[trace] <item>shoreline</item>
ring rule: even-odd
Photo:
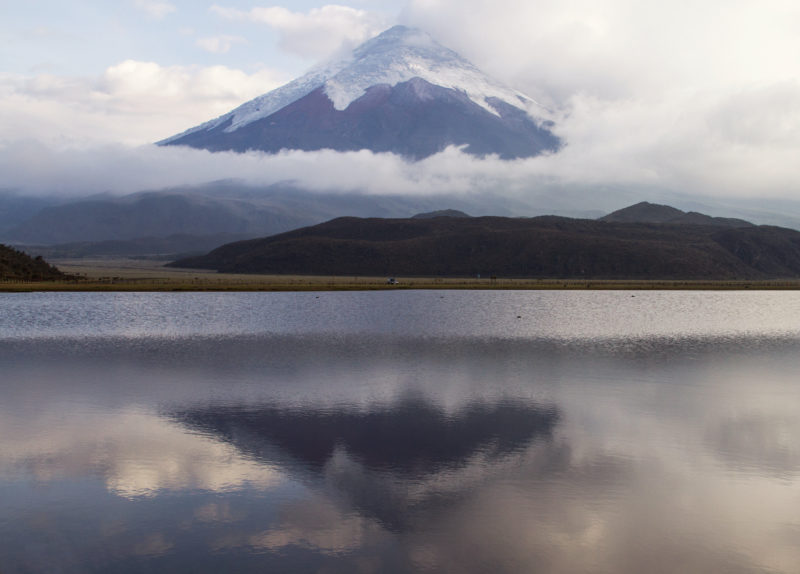
[[[649,280],[627,279],[590,279],[458,277],[396,277],[397,284],[388,284],[388,277],[233,274],[218,273],[207,270],[165,268],[163,262],[144,260],[108,259],[104,260],[62,260],[53,262],[59,269],[74,277],[70,279],[40,282],[0,280],[0,292],[11,293],[43,291],[56,292],[185,292],[308,291],[425,290],[720,290],[800,290],[800,279],[770,280],[687,280],[671,279]]]
[[[800,290],[800,280],[770,281],[640,280],[566,280],[544,279],[501,279],[491,280],[463,278],[398,278],[398,284],[388,284],[384,278],[351,277],[330,277],[312,276],[306,277],[269,275],[255,280],[248,276],[242,279],[218,278],[180,279],[126,278],[114,277],[96,280],[88,279],[60,281],[0,281],[0,293],[51,292],[234,292],[337,291],[446,290],[599,290],[647,291],[654,290],[719,291]]]

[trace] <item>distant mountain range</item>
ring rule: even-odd
[[[94,197],[45,208],[7,233],[17,242],[49,244],[119,240],[186,235],[207,236],[225,233],[242,235],[269,234],[296,228],[316,221],[312,205],[303,205],[303,209],[293,209],[276,201],[271,202],[268,193],[259,201],[228,197],[214,197],[207,194],[163,191],[139,193],[120,197]],[[304,203],[298,196],[298,203]]]
[[[425,196],[373,195],[354,193],[316,193],[302,190],[286,183],[256,188],[229,180],[198,186],[137,193],[124,196],[97,196],[67,200],[55,198],[25,198],[0,192],[0,241],[50,257],[117,256],[172,256],[203,253],[230,241],[270,235],[348,215],[363,217],[408,217],[415,213],[435,211],[451,206],[467,212],[504,214],[524,213],[530,208],[524,201],[500,200],[490,193],[458,197],[440,195],[435,192]]]
[[[754,225],[749,222],[684,213],[673,208],[644,203],[613,213],[599,220],[575,219],[551,216],[528,218],[476,217],[448,217],[389,219],[347,217],[269,237],[232,243],[213,250],[205,256],[183,259],[170,264],[177,267],[212,269],[221,272],[287,274],[389,276],[477,276],[618,279],[758,279],[800,277],[800,232],[789,229]]]
[[[22,196],[0,190],[0,242],[49,259],[91,257],[148,257],[167,260],[206,253],[215,248],[234,241],[269,236],[320,223],[343,216],[394,218],[433,217],[444,215],[492,215],[507,216],[552,213],[544,210],[559,200],[564,207],[583,201],[583,211],[576,208],[561,211],[574,216],[646,223],[655,221],[677,223],[681,221],[709,224],[741,225],[747,223],[742,219],[709,217],[693,211],[685,212],[670,207],[641,203],[606,215],[597,206],[612,202],[607,198],[594,204],[560,191],[555,197],[538,195],[536,190],[515,198],[490,193],[454,195],[368,195],[356,193],[312,193],[285,183],[262,188],[229,181],[221,181],[204,185],[137,193],[121,197],[108,195],[72,199]],[[791,225],[792,204],[786,204],[785,221]],[[733,213],[765,215],[754,210],[742,209]],[[784,221],[776,215],[770,219],[780,224]]]
[[[237,151],[258,150],[273,153],[286,149],[391,152],[413,159],[423,159],[452,145],[463,146],[467,153],[480,156],[494,154],[506,159],[528,157],[559,150],[562,142],[551,132],[552,123],[546,120],[547,111],[530,98],[489,77],[455,52],[440,45],[422,31],[401,26],[395,26],[357,48],[350,57],[332,62],[253,100],[218,118],[161,141],[159,145],[183,145],[215,151]]]

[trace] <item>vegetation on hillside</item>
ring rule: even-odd
[[[0,244],[0,280],[27,281],[42,281],[62,279],[65,275],[55,267],[43,260],[41,256],[33,258],[25,253]]]

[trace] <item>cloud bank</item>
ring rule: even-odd
[[[562,157],[549,162],[554,177],[617,185],[624,182],[662,185],[689,193],[799,196],[800,174],[793,159],[800,151],[800,73],[796,63],[800,48],[800,6],[790,1],[777,0],[766,7],[746,0],[654,3],[631,0],[543,0],[532,3],[504,0],[489,3],[482,0],[411,0],[400,18],[408,24],[422,27],[485,70],[558,111],[560,133],[570,145]]]
[[[636,145],[626,142],[608,146],[591,146],[598,136],[594,128],[580,122],[567,124],[576,143],[556,154],[511,161],[501,160],[495,156],[477,158],[452,147],[417,163],[393,154],[368,152],[286,151],[271,156],[257,151],[243,154],[228,152],[216,153],[181,147],[103,145],[65,148],[50,147],[31,140],[0,144],[0,169],[5,175],[3,187],[41,194],[79,195],[109,192],[119,194],[230,179],[257,186],[291,182],[310,191],[379,194],[466,194],[489,192],[515,197],[560,187],[590,190],[614,189],[638,192],[638,198],[655,200],[658,189],[705,197],[745,197],[794,198],[795,183],[800,180],[800,167],[791,157],[798,152],[743,146],[717,147],[707,129],[688,128],[675,139],[662,139],[659,133],[642,129]],[[604,109],[603,123],[625,123],[618,108]],[[585,109],[595,116],[597,109],[589,103]],[[586,203],[598,205],[597,198]]]
[[[552,110],[565,149],[555,155],[514,162],[474,158],[451,149],[415,165],[387,154],[332,152],[234,155],[137,146],[162,139],[217,116],[287,80],[267,69],[247,72],[228,66],[188,67],[129,60],[115,64],[96,77],[0,75],[0,168],[6,176],[4,186],[39,192],[130,191],[230,178],[262,184],[291,180],[314,190],[357,189],[369,193],[474,192],[492,188],[518,194],[542,185],[595,188],[666,189],[691,195],[800,198],[800,69],[796,64],[800,49],[800,6],[788,0],[775,0],[766,8],[746,0],[710,0],[700,5],[686,0],[657,4],[626,0],[542,0],[532,4],[515,0],[409,0],[398,17],[401,22],[423,28],[497,78],[541,101]],[[242,51],[231,47],[249,41],[241,23],[277,31],[285,53],[317,59],[359,42],[391,24],[383,15],[360,6],[326,5],[301,11],[276,5],[246,9],[214,4],[209,10],[219,23],[219,34],[198,39],[198,46],[217,55]],[[157,14],[162,2],[139,2]]]
[[[481,67],[557,107],[577,93],[585,93],[604,99],[655,98],[667,91],[690,89],[736,90],[744,86],[763,85],[798,77],[796,62],[800,44],[796,29],[800,22],[800,4],[786,0],[773,0],[768,7],[745,0],[708,0],[700,4],[686,0],[664,3],[640,2],[633,0],[540,0],[534,3],[514,0],[411,0],[401,15],[403,22],[428,29],[439,41],[455,49]]]

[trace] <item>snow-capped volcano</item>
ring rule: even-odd
[[[504,158],[528,157],[560,148],[559,139],[550,132],[545,110],[530,98],[491,79],[455,52],[440,45],[422,31],[397,25],[361,45],[348,57],[317,68],[284,86],[254,99],[218,118],[162,141],[159,145],[184,145],[216,151],[230,150],[237,151],[257,150],[277,152],[283,149],[315,150],[328,148],[343,151],[366,149],[377,152],[392,152],[416,159],[424,158],[451,145],[465,146],[465,151],[476,155],[497,154]]]

